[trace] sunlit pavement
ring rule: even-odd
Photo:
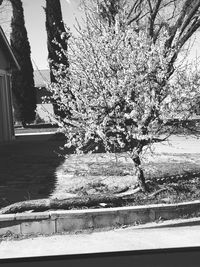
[[[172,136],[168,139],[169,140],[162,143],[155,144],[153,147],[154,147],[154,152],[159,153],[164,153],[162,152],[169,153],[200,153],[200,138],[199,138],[192,136],[186,136],[188,137],[182,136]]]
[[[48,237],[38,237],[16,241],[2,241],[0,244],[0,258],[10,258],[44,256],[61,255],[108,252],[147,250],[152,249],[175,248],[196,247],[200,246],[200,226],[186,226],[184,227],[161,228],[155,229],[138,229],[130,228],[107,231],[102,232],[68,235],[56,235]]]

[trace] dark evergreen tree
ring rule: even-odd
[[[13,11],[13,15],[11,23],[11,46],[21,68],[21,71],[14,71],[12,77],[12,87],[15,116],[15,119],[22,122],[23,125],[26,125],[26,123],[30,123],[35,120],[36,111],[35,113],[36,107],[36,90],[34,86],[33,70],[30,53],[31,55],[31,52],[25,24],[23,6],[21,0],[10,0],[12,7]]]
[[[68,59],[66,54],[68,43],[69,34],[67,30],[66,30],[63,22],[62,15],[60,0],[46,0],[46,6],[45,10],[46,16],[46,25],[47,37],[48,55],[50,71],[50,74],[51,82],[56,83],[57,83],[57,81],[54,75],[54,70],[57,70],[61,63],[65,68],[67,67],[68,69],[69,64]],[[53,99],[52,102],[54,106],[54,110],[55,114],[60,116],[61,118],[65,117],[66,113],[65,115],[62,110],[56,105],[54,100]],[[59,95],[58,95],[56,100],[59,100]],[[55,94],[54,97],[55,99]]]

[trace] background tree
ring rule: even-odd
[[[48,55],[50,71],[50,76],[51,82],[55,83],[57,81],[54,76],[54,70],[58,70],[58,65],[63,67],[68,68],[69,64],[68,59],[66,54],[67,48],[67,44],[69,36],[69,34],[66,30],[63,22],[62,15],[60,0],[46,0],[46,6],[45,10],[46,18],[47,43],[48,51]],[[62,116],[60,117],[65,117],[65,115],[63,111],[62,112],[62,107],[57,105],[55,101],[53,99],[54,110],[54,114]],[[60,100],[59,94],[56,94],[58,95],[53,97],[58,101]]]
[[[21,68],[21,71],[14,71],[12,77],[12,88],[14,103],[15,119],[21,121],[23,125],[30,122],[34,121],[35,117],[36,103],[36,90],[34,86],[33,70],[30,53],[31,53],[27,33],[25,26],[23,6],[21,0],[10,0],[12,7],[13,11],[13,15],[11,23],[11,33],[10,38],[11,42],[11,46]]]

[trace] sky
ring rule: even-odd
[[[33,68],[43,69],[47,69],[48,67],[47,54],[48,56],[47,47],[47,37],[45,25],[45,13],[43,7],[45,7],[45,0],[22,0],[24,12],[25,21],[25,25],[27,30],[29,42],[31,47],[31,56],[33,64]],[[63,20],[66,25],[70,28],[73,33],[74,24],[76,24],[76,19],[80,20],[82,15],[81,14],[79,6],[80,0],[60,0],[62,9]],[[0,24],[4,30],[7,36],[8,40],[10,39],[9,34],[10,36],[10,24],[12,13],[11,5],[10,7],[5,0],[0,8]]]
[[[33,68],[46,69],[48,68],[47,53],[47,38],[45,26],[45,14],[43,8],[45,5],[45,0],[22,0],[23,4],[25,20],[25,23],[31,48],[31,56],[33,63]],[[81,13],[79,9],[79,4],[80,0],[60,0],[62,8],[63,19],[65,23],[73,32],[74,25],[76,22],[74,18],[81,19]],[[194,45],[193,46],[189,54],[188,59],[190,62],[194,61],[196,57],[200,57],[200,29],[199,31],[190,43]],[[9,22],[2,25],[7,34],[9,40],[9,32],[8,28]],[[5,11],[5,16],[4,21],[8,22],[10,19],[8,14],[6,19],[6,13],[10,13]]]
[[[45,14],[43,8],[41,8],[45,6],[45,0],[23,0],[24,14],[25,18],[25,22],[28,34],[29,41],[31,46],[31,55],[33,62],[33,66],[35,70],[35,68],[44,69],[48,68],[47,55],[47,38],[45,26]],[[79,0],[61,0],[63,19],[67,26],[73,31],[73,26],[76,22],[75,21],[75,17],[80,18],[81,14],[78,7]]]

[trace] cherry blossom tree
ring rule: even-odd
[[[78,36],[71,38],[67,52],[69,67],[64,70],[62,65],[55,74],[58,82],[50,84],[49,89],[54,94],[59,96],[58,105],[69,115],[64,118],[57,118],[67,138],[66,146],[75,148],[76,153],[96,152],[101,145],[107,152],[126,151],[134,163],[139,187],[144,191],[148,190],[145,180],[141,159],[146,147],[150,147],[153,143],[166,140],[173,132],[174,128],[171,122],[175,119],[181,121],[190,117],[194,109],[196,99],[199,94],[199,75],[195,70],[188,72],[181,69],[177,62],[178,57],[181,53],[186,42],[199,27],[198,1],[193,1],[196,9],[189,5],[189,1],[171,1],[177,9],[181,10],[180,15],[173,14],[172,18],[173,22],[168,18],[159,18],[165,6],[169,9],[170,1],[142,1],[136,1],[135,11],[127,4],[126,8],[120,9],[116,15],[114,24],[105,23],[101,16],[85,6],[85,24],[83,28],[79,25],[78,29]],[[141,7],[144,2],[149,2],[149,10]],[[168,24],[158,20],[161,20],[169,20]]]

